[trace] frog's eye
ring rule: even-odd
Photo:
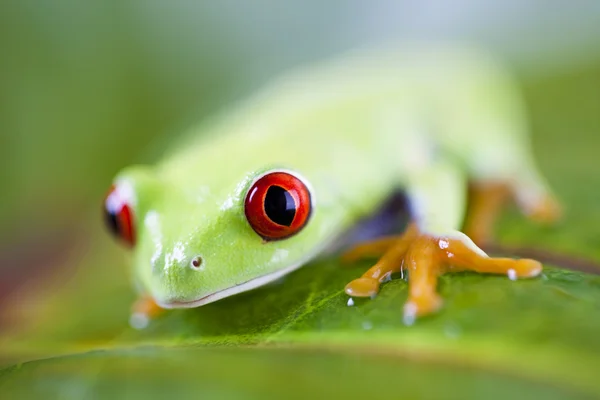
[[[123,241],[129,246],[133,246],[135,242],[135,238],[133,224],[133,214],[129,206],[125,201],[115,186],[113,185],[110,189],[105,198],[104,205],[104,214],[105,220],[110,231],[117,237]]]
[[[305,183],[295,176],[286,172],[270,172],[257,179],[248,192],[245,201],[245,215],[252,229],[265,240],[276,240],[286,238],[297,233],[306,225],[311,213],[311,194]]]

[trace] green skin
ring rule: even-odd
[[[284,76],[249,101],[242,103],[201,127],[193,130],[175,151],[154,167],[135,166],[125,169],[114,179],[117,188],[133,209],[136,243],[133,250],[135,275],[141,293],[149,294],[163,308],[195,307],[266,284],[307,263],[359,219],[375,211],[393,190],[405,189],[411,203],[414,218],[423,233],[460,238],[474,250],[481,252],[459,229],[465,210],[467,180],[509,182],[525,212],[548,192],[531,159],[522,102],[511,80],[489,56],[462,49],[440,49],[425,51],[411,49],[354,54]],[[251,228],[244,214],[244,197],[254,181],[265,172],[282,169],[291,172],[307,182],[313,200],[311,218],[301,231],[287,239],[266,242]],[[190,265],[197,255],[204,259],[199,269]]]

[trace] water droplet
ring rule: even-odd
[[[347,306],[349,306],[349,307],[354,305],[354,302],[352,298],[351,297],[348,299]]]
[[[143,313],[133,313],[130,318],[129,322],[131,327],[138,330],[141,330],[147,327],[149,323],[149,319],[147,315]]]
[[[416,319],[416,314],[417,308],[415,304],[411,302],[405,304],[404,309],[403,319],[403,323],[408,326],[413,325]]]
[[[383,283],[391,281],[392,277],[391,279],[391,272],[389,272],[384,275],[382,280],[380,281]]]
[[[507,275],[509,279],[513,281],[517,280],[517,275],[515,270],[514,269],[510,269],[507,271]]]

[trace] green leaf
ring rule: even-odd
[[[115,393],[139,396],[176,390],[185,393],[240,395],[256,390],[257,395],[284,393],[303,380],[316,386],[298,388],[300,394],[315,390],[334,390],[327,382],[336,377],[330,371],[340,370],[347,384],[335,390],[348,394],[371,390],[374,395],[388,393],[400,396],[436,396],[445,391],[444,386],[427,385],[425,378],[448,383],[458,393],[482,396],[506,394],[522,396],[534,394],[561,398],[600,392],[600,382],[596,379],[600,350],[600,318],[588,318],[600,310],[600,277],[548,268],[540,279],[512,282],[508,278],[465,273],[443,276],[439,288],[446,301],[445,309],[438,315],[417,321],[413,326],[404,326],[401,315],[402,304],[406,297],[407,284],[402,278],[386,283],[377,299],[356,301],[351,307],[342,289],[344,284],[365,269],[369,264],[343,268],[333,258],[313,264],[293,274],[283,282],[230,298],[197,309],[173,311],[155,321],[144,331],[126,330],[111,340],[99,345],[103,350],[31,362],[4,370],[0,378],[0,393],[33,394],[90,391],[110,398]],[[93,318],[93,314],[72,316],[74,325],[79,326]],[[89,332],[83,332],[87,337],[68,339],[72,343],[89,338]],[[376,382],[388,382],[382,388]],[[274,380],[272,374],[282,375]]]
[[[523,380],[509,374],[499,374],[492,370],[475,370],[469,367],[450,368],[442,362],[416,358],[410,355],[401,357],[395,355],[325,351],[314,348],[267,349],[263,348],[209,349],[196,347],[176,348],[145,347],[131,350],[100,351],[25,364],[4,372],[2,390],[6,398],[25,398],[31,397],[71,399],[92,398],[141,398],[242,398],[305,399],[318,394],[319,398],[433,398],[503,398],[526,399],[539,396],[545,399],[577,398],[577,392],[555,387],[551,382]]]

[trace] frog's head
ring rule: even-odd
[[[299,266],[316,253],[327,231],[314,222],[320,217],[314,210],[314,193],[309,183],[297,173],[287,170],[261,170],[242,176],[232,182],[207,185],[185,183],[156,175],[150,169],[143,167],[132,167],[119,174],[105,200],[105,213],[109,227],[119,238],[133,249],[135,278],[141,290],[152,295],[159,305],[168,308],[199,306],[273,281]]]

